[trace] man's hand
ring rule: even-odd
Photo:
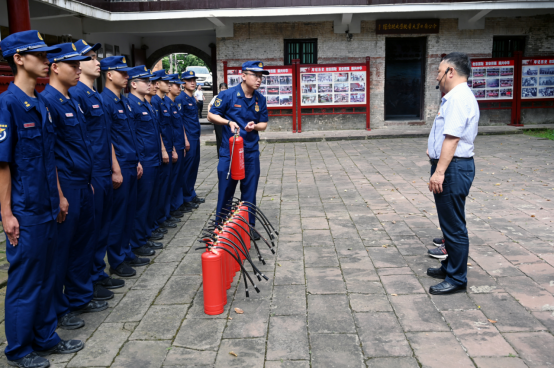
[[[236,132],[239,134],[240,134],[240,126],[235,122],[231,122],[230,121],[229,126],[233,134]],[[238,129],[238,133],[237,131]]]
[[[162,150],[162,160],[164,164],[170,163],[169,162],[169,156],[166,150]]]
[[[429,190],[435,194],[437,194],[442,193],[443,189],[442,187],[444,180],[445,175],[437,170],[436,170],[433,175],[430,179],[429,186]]]
[[[140,165],[140,161],[137,166],[137,179],[141,179],[141,178],[143,174],[143,168],[141,164]]]
[[[94,196],[95,191],[93,186],[91,183],[91,188]]]
[[[174,149],[172,152],[172,163],[173,163],[177,162],[178,158],[178,155],[176,151]]]
[[[8,237],[9,241],[14,247],[18,245],[18,241],[20,234],[19,223],[16,217],[12,214],[10,209],[10,214],[2,214],[2,223],[4,230]]]
[[[254,130],[256,125],[255,124],[253,121],[249,121],[245,128],[245,130],[248,132],[250,132]]]
[[[60,203],[59,205],[60,211],[57,217],[57,222],[60,223],[64,222],[68,213],[69,205],[69,204],[66,198],[65,197],[61,197],[60,199]]]
[[[183,158],[186,157],[187,153],[187,149],[183,150]]]
[[[426,153],[429,159],[431,159],[429,155],[429,150],[427,149]]]
[[[123,177],[120,171],[119,172],[115,172],[115,170],[112,174],[112,184],[114,189],[117,189],[121,186],[123,181]]]

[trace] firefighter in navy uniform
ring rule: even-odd
[[[233,198],[238,181],[227,177],[230,163],[230,155],[229,140],[237,130],[243,139],[244,143],[245,179],[241,180],[240,187],[242,200],[256,204],[256,195],[260,173],[259,148],[259,131],[264,131],[268,124],[268,113],[265,97],[256,90],[260,87],[263,75],[269,75],[269,72],[263,69],[263,63],[259,61],[249,61],[242,64],[242,83],[219,94],[208,116],[210,122],[223,126],[223,136],[218,167],[219,188],[217,210],[218,215],[224,209]],[[249,222],[253,227],[255,224],[255,216],[249,216]],[[255,240],[259,239],[259,234],[255,234]]]

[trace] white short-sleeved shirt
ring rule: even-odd
[[[194,95],[198,102],[199,101],[203,101],[203,91],[199,90],[196,90],[194,94]]]
[[[474,141],[478,131],[478,124],[480,116],[479,107],[474,95],[466,83],[461,83],[454,88],[442,98],[439,112],[435,118],[431,132],[428,141],[428,146],[429,156],[433,159],[439,159],[446,134],[460,138],[455,153],[455,157],[473,157],[474,153]]]

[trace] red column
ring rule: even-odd
[[[227,75],[228,71],[227,64],[228,63],[227,61],[223,61],[223,83],[227,84],[228,83],[228,79]]]
[[[371,90],[370,85],[371,81],[370,70],[370,57],[366,57],[366,110],[366,130],[370,132],[370,98]]]
[[[299,110],[299,101],[298,97],[300,93],[299,88],[301,87],[300,86],[297,80],[297,69],[296,67],[298,63],[298,59],[294,59],[293,61],[292,59],[292,68],[293,74],[292,72],[293,84],[293,104],[292,127],[292,133],[296,133],[297,129],[296,128],[297,113]]]
[[[31,29],[30,19],[29,2],[28,0],[7,0],[8,13],[9,33],[11,34],[23,31],[26,31]]]
[[[511,125],[518,126],[524,126],[521,122],[521,101],[522,66],[522,62],[523,54],[520,50],[515,52],[514,75],[513,97],[512,108],[512,120]]]

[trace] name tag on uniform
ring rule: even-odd
[[[35,123],[24,123],[24,128],[31,128],[35,127]]]
[[[240,109],[241,105],[235,104],[234,107],[239,107]]]
[[[122,110],[118,110],[119,113],[124,113],[124,111]]]
[[[92,108],[97,109],[101,107],[98,105],[92,105]]]
[[[189,103],[189,106],[193,106],[193,104]]]
[[[167,110],[162,111],[165,113],[167,113]]]
[[[146,112],[141,113],[144,115],[148,115],[148,113]]]
[[[66,115],[65,113],[66,117],[73,117],[73,113],[66,113]]]

